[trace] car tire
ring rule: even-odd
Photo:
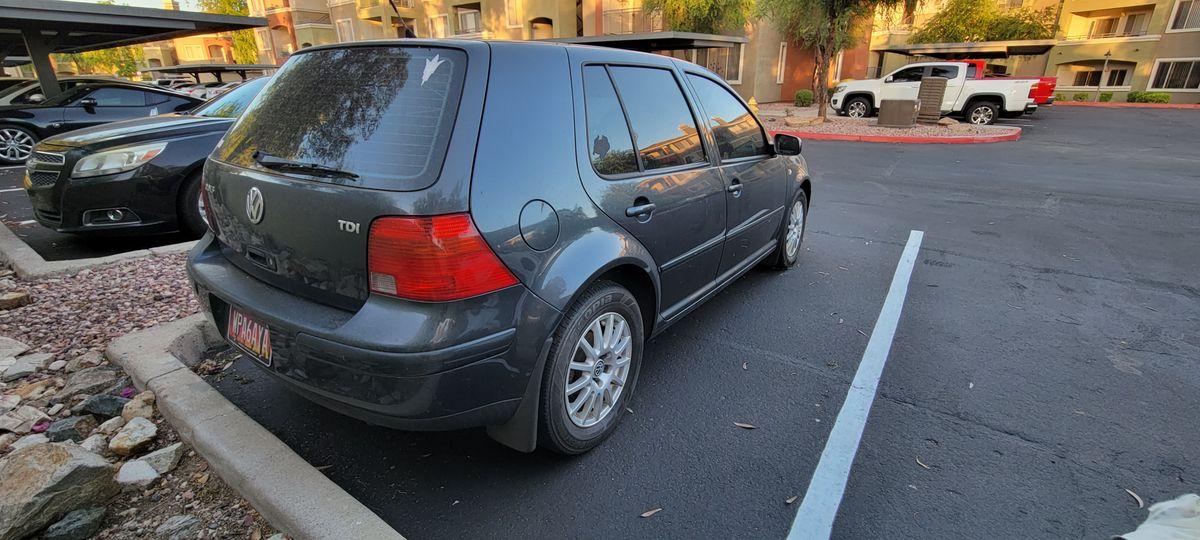
[[[34,148],[39,140],[37,134],[27,128],[11,124],[9,125],[0,125],[0,163],[7,165],[17,165],[25,163],[31,156]]]
[[[964,112],[964,120],[969,123],[979,125],[990,125],[994,123],[999,115],[999,107],[994,101],[979,101],[971,104]]]
[[[848,100],[843,106],[846,116],[853,118],[866,118],[872,116],[873,106],[871,102],[866,98],[861,96],[857,96]]]
[[[179,228],[182,232],[197,238],[203,235],[208,229],[205,216],[201,206],[200,190],[202,186],[201,171],[196,171],[189,175],[181,186],[179,198],[177,205]]]
[[[790,205],[786,208],[786,212],[777,237],[778,242],[775,251],[766,260],[772,269],[782,271],[792,267],[797,261],[801,252],[808,213],[808,200],[804,191],[800,190]]]
[[[555,333],[543,374],[539,404],[539,445],[554,452],[571,455],[584,453],[596,447],[615,430],[633,393],[641,363],[644,334],[640,308],[636,299],[627,289],[615,283],[604,281],[591,285],[565,314]],[[588,354],[580,343],[595,347],[596,355]],[[571,392],[568,385],[578,388]]]

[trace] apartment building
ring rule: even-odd
[[[259,63],[280,65],[294,52],[303,47],[338,42],[336,31],[331,21],[330,10],[326,0],[248,0],[249,15],[255,17],[265,17],[268,22],[267,27],[255,29],[255,38],[259,54]]]
[[[1061,0],[1025,0],[1025,6],[1037,9],[1049,7],[1057,12],[1058,29],[1053,39],[994,42],[913,44],[908,39],[913,29],[918,28],[941,8],[941,1],[919,2],[916,11],[904,13],[888,10],[877,14],[870,42],[869,74],[886,73],[907,63],[934,59],[985,58],[994,71],[1017,76],[1054,76],[1058,78],[1058,91],[1069,96],[1083,92],[1112,92],[1114,101],[1124,101],[1129,91],[1167,91],[1174,103],[1200,103],[1200,0]],[[1020,0],[1004,1],[1009,8],[1022,5]]]

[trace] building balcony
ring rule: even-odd
[[[1144,29],[1137,30],[1098,32],[1091,32],[1079,34],[1068,35],[1063,38],[1066,41],[1078,41],[1098,39],[1123,38],[1145,36],[1149,33]]]
[[[359,19],[370,20],[378,22],[382,21],[385,16],[393,18],[397,16],[396,12],[392,10],[392,5],[386,0],[357,0],[357,10]],[[416,16],[415,9],[416,5],[414,0],[393,0],[396,8],[402,17],[411,18]]]
[[[661,12],[639,8],[631,9],[603,10],[603,33],[611,35],[620,34],[629,34],[664,31]]]

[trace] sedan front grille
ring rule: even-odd
[[[65,156],[62,154],[39,151],[33,151],[33,161],[36,162],[55,165],[61,165],[65,163]]]
[[[60,175],[60,173],[56,171],[33,171],[29,173],[30,179],[30,183],[32,186],[43,187],[55,185]]]

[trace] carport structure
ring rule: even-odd
[[[29,57],[44,94],[48,97],[57,95],[60,91],[50,59],[52,53],[74,53],[150,42],[201,34],[248,29],[266,25],[266,19],[249,17],[52,0],[0,0],[0,61],[12,57]]]
[[[202,74],[212,74],[218,82],[223,82],[223,75],[227,73],[233,73],[237,75],[243,80],[247,79],[248,74],[260,75],[269,70],[277,69],[279,67],[271,64],[183,64],[183,65],[149,68],[141,71],[154,74],[185,75],[191,76],[199,84]]]

